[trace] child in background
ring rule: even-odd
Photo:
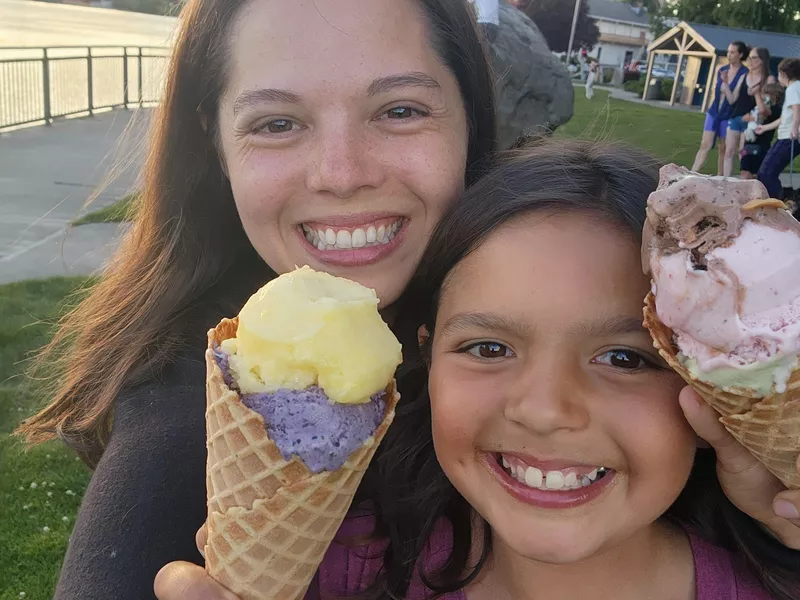
[[[800,58],[788,58],[781,61],[778,68],[779,72],[779,82],[786,88],[784,98],[781,119],[770,124],[760,126],[755,130],[758,135],[776,128],[778,132],[777,139],[768,152],[758,172],[758,178],[766,187],[771,197],[778,199],[783,199],[783,189],[780,179],[780,175],[794,157],[798,156],[800,131]]]

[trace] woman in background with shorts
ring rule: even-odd
[[[732,117],[735,98],[732,94],[739,88],[741,80],[747,76],[748,69],[741,63],[747,55],[748,49],[745,43],[740,41],[734,41],[729,45],[727,53],[728,64],[720,68],[717,75],[714,97],[706,114],[702,141],[691,170],[699,171],[705,163],[709,152],[715,145],[717,138],[719,139],[718,175],[722,174],[725,155],[728,120]]]
[[[768,50],[763,47],[757,47],[750,50],[748,61],[749,72],[745,78],[740,79],[736,89],[726,92],[727,99],[732,102],[732,112],[729,120],[725,146],[723,176],[732,176],[735,157],[740,152],[742,136],[748,125],[744,118],[758,105],[759,113],[762,117],[766,115],[767,110],[761,98],[763,86],[778,81],[769,73],[770,55]]]

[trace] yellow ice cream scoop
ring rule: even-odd
[[[268,283],[250,298],[239,313],[237,336],[222,343],[222,350],[229,355],[232,374],[242,393],[274,392],[279,389],[299,390],[314,385],[321,387],[331,401],[348,404],[368,402],[371,396],[385,388],[402,360],[401,345],[378,313],[378,299],[374,291],[355,282],[304,267],[280,276]]]

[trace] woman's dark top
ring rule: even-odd
[[[122,393],[116,403],[113,431],[84,496],[69,545],[54,598],[58,600],[138,600],[155,598],[153,587],[155,575],[168,562],[178,560],[204,564],[195,544],[195,533],[205,520],[205,366],[202,347],[180,359],[150,384]]]
[[[742,82],[742,83],[739,95],[732,107],[730,116],[731,118],[743,116],[753,110],[756,105],[756,101],[755,96],[748,93],[748,86],[746,80]],[[731,89],[734,90],[736,86],[732,86]]]

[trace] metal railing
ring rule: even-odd
[[[159,102],[170,51],[168,48],[110,46],[88,47],[0,48],[0,131],[36,123],[49,124],[56,118],[85,114],[91,116],[96,110],[147,105]]]

